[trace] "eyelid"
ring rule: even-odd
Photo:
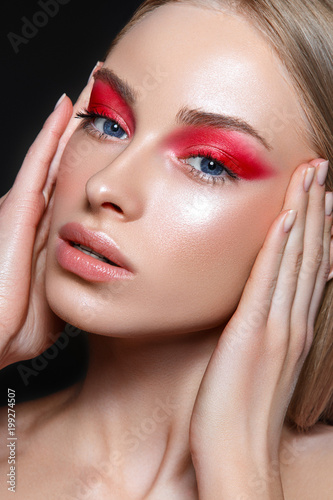
[[[116,110],[115,110],[109,106],[98,104],[99,105],[88,106],[87,113],[93,113],[97,115],[102,118],[109,119],[117,122],[124,130],[127,133],[128,137],[132,135],[130,127],[128,125],[124,119],[118,114]]]
[[[224,184],[229,181],[234,182],[241,180],[239,176],[233,175],[229,175],[230,170],[227,166],[225,170],[226,175],[222,176],[216,176],[202,172],[194,167],[190,164],[185,162],[186,159],[197,156],[207,157],[207,154],[197,154],[195,155],[191,154],[184,157],[183,155],[179,156],[172,151],[168,150],[168,155],[172,162],[178,166],[190,177],[202,185],[212,185],[214,186],[223,183]],[[224,163],[216,159],[214,160],[222,164]],[[233,174],[233,172],[230,173]]]
[[[233,179],[240,179],[240,176],[236,174],[235,169],[233,168],[235,165],[233,161],[231,166],[230,167],[230,162],[225,159],[218,158],[213,154],[211,152],[198,149],[196,152],[181,158],[183,160],[187,160],[193,158],[206,158],[211,160],[217,163],[223,167],[226,174],[228,176]],[[216,177],[221,177],[219,176],[213,176]]]
[[[217,161],[221,163],[225,163],[227,161],[231,163],[235,169],[239,170],[239,164],[235,158],[231,155],[225,151],[220,149],[215,146],[211,146],[206,144],[200,145],[188,146],[184,151],[186,154],[186,158],[193,156],[212,156]]]
[[[246,137],[242,133],[231,130],[212,129],[212,127],[198,127],[189,125],[180,127],[171,132],[164,140],[162,144],[163,149],[169,150],[175,152],[178,157],[184,156],[200,147],[205,147],[208,151],[209,149],[218,155],[217,160],[224,162],[228,159],[227,165],[243,180],[250,181],[267,179],[276,175],[277,171],[267,158],[267,155],[262,153],[261,149]]]
[[[225,169],[230,178],[237,179],[241,179],[242,177],[241,169],[236,159],[228,153],[214,146],[204,145],[197,145],[193,146],[189,146],[184,149],[184,153],[175,155],[180,159],[184,160],[193,157],[198,157],[210,158],[215,161],[221,164]]]
[[[128,132],[121,126],[120,126],[124,132],[127,136],[124,140],[116,137],[110,136],[98,130],[96,126],[92,123],[96,119],[102,119],[116,121],[108,116],[104,116],[99,113],[94,113],[96,112],[85,110],[77,112],[75,117],[83,120],[81,124],[81,128],[85,130],[87,134],[94,136],[97,135],[99,140],[117,141],[120,140],[121,142],[127,140],[129,137]]]
[[[119,92],[119,91],[101,79],[96,79],[93,86],[91,93],[88,107],[89,111],[97,109],[104,108],[107,113],[109,109],[124,121],[120,124],[130,135],[134,130],[134,115],[131,106],[125,101],[123,96]]]

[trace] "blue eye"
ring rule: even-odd
[[[98,117],[93,120],[93,123],[95,127],[101,134],[121,139],[126,139],[128,136],[126,132],[124,130],[116,121],[106,118],[102,117]]]
[[[215,160],[208,157],[197,156],[195,157],[191,157],[186,159],[186,163],[190,164],[192,166],[196,169],[204,173],[209,174],[213,176],[221,176],[223,172],[227,173],[225,168],[222,164]]]

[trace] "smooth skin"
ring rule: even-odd
[[[187,5],[170,5],[157,10],[125,36],[103,64],[143,93],[134,106],[136,125],[134,135],[123,142],[108,139],[101,141],[77,126],[76,111],[86,108],[94,79],[90,79],[72,113],[71,101],[66,96],[47,121],[27,156],[11,190],[0,201],[2,278],[1,311],[2,366],[40,354],[55,339],[65,320],[90,332],[90,362],[86,380],[48,397],[17,405],[18,465],[17,498],[129,499],[133,500],[194,499],[328,499],[332,497],[333,428],[318,425],[309,435],[299,437],[283,426],[285,412],[302,365],[311,345],[314,321],[327,279],[332,279],[332,215],[325,215],[325,186],[318,183],[325,167],[305,141],[303,118],[290,83],[268,45],[248,23],[229,15]],[[176,129],[175,116],[183,105],[242,117],[269,139],[272,149],[260,152],[275,171],[274,178],[213,186],[199,183],[170,161],[161,144]],[[73,220],[111,235],[136,267],[135,279],[125,287],[85,282],[60,268],[55,258],[55,242],[59,227]],[[143,86],[148,70],[159,65],[164,76],[148,92]],[[291,119],[279,127],[273,126],[272,113],[286,105]],[[2,428],[1,478],[7,474],[6,427]],[[298,211],[295,223],[288,233],[283,230],[287,211]],[[304,188],[305,174],[314,166],[314,178],[308,192]],[[2,484],[1,498],[10,498]],[[85,151],[74,164],[78,151]],[[45,208],[43,189],[49,204]]]

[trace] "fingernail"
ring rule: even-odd
[[[329,163],[328,161],[324,161],[318,165],[317,170],[317,176],[318,184],[322,186],[325,184],[328,172]]]
[[[89,76],[87,84],[88,83],[89,83],[90,80],[95,70],[98,65],[99,63],[100,65],[100,61],[97,61],[96,65],[94,67]]]
[[[306,172],[304,182],[304,189],[307,193],[308,192],[312,184],[314,178],[315,172],[316,171],[315,167],[309,167]]]
[[[284,223],[284,230],[287,234],[290,231],[294,224],[296,219],[297,213],[297,211],[295,210],[289,210],[285,218]]]
[[[45,191],[43,189],[44,203],[45,201],[44,206],[44,211],[48,203],[47,195]]]
[[[330,216],[332,214],[333,208],[333,193],[331,192],[326,192],[325,199],[325,212],[327,216]]]
[[[61,103],[64,99],[66,95],[66,93],[63,93],[62,95],[57,102],[54,109],[56,109]]]

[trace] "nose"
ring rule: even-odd
[[[139,145],[136,148],[134,141],[128,145],[114,158],[106,165],[88,179],[85,190],[87,199],[93,212],[103,212],[107,211],[111,215],[122,220],[136,220],[142,216],[150,187],[149,188],[148,160],[148,156]]]

